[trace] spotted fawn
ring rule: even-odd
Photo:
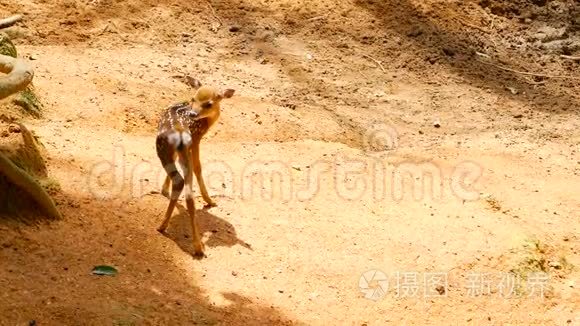
[[[195,216],[195,207],[193,198],[192,179],[195,174],[202,196],[208,206],[216,206],[215,202],[209,196],[203,179],[200,160],[200,141],[210,128],[218,119],[220,115],[220,103],[223,99],[232,97],[235,91],[231,89],[219,90],[213,87],[203,85],[196,79],[191,79],[190,84],[193,88],[195,93],[191,101],[175,104],[165,109],[160,118],[156,143],[156,150],[161,163],[167,174],[161,193],[168,198],[169,202],[164,220],[158,229],[162,234],[166,230],[178,199],[185,185],[185,197],[188,213],[191,219],[193,238],[194,252],[196,256],[204,256],[204,250]],[[182,169],[184,176],[179,173],[176,166],[178,160]],[[171,193],[168,192],[171,185]]]

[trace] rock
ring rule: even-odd
[[[572,53],[580,49],[580,42],[575,42],[565,39],[567,40],[557,40],[541,43],[538,47],[543,50],[550,52],[553,52],[563,54]]]
[[[233,33],[240,31],[241,28],[239,27],[241,26],[233,25],[231,27],[230,25],[229,31]]]
[[[259,41],[266,42],[271,42],[273,41],[275,37],[275,33],[273,31],[267,30],[261,30],[257,32],[256,35],[255,39]]]
[[[552,261],[548,263],[548,266],[558,270],[562,269],[562,266],[560,262],[554,261]]]
[[[443,50],[444,54],[451,57],[455,55],[455,50],[449,47],[443,47],[442,52]]]
[[[537,33],[533,35],[533,38],[540,41],[544,43],[550,42],[556,40],[561,40],[567,38],[566,31],[566,27],[559,28],[555,28],[550,26],[545,26],[539,29],[538,29]]]
[[[436,128],[440,128],[441,126],[440,122],[438,119],[433,122],[433,126]]]
[[[547,2],[547,0],[532,0],[531,2],[538,6],[545,6]]]
[[[151,288],[150,288],[152,292],[158,295],[163,295],[162,291],[157,288],[152,286]],[[148,271],[150,272],[149,268]]]
[[[12,133],[20,133],[21,131],[20,127],[17,125],[10,125],[8,129],[9,132]]]
[[[423,32],[420,27],[415,27],[407,33],[407,36],[411,37],[415,37],[419,36],[424,33]]]
[[[519,113],[515,114],[512,116],[517,119],[521,119],[523,116],[523,114]]]
[[[436,56],[431,56],[431,55],[426,58],[426,59],[430,64],[434,64],[438,61],[438,57]]]
[[[518,90],[516,88],[510,87],[506,87],[506,89],[507,89],[514,95],[518,94]]]

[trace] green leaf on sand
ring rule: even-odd
[[[95,275],[102,275],[113,276],[117,274],[118,273],[117,269],[111,266],[104,265],[100,265],[93,268],[92,273]]]

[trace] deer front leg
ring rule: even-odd
[[[193,178],[191,153],[187,150],[185,154],[186,157],[181,157],[180,161],[185,174],[186,192],[185,194],[187,210],[191,220],[194,251],[195,256],[204,256],[204,246],[201,240],[200,233],[195,214],[195,206],[193,197],[192,180]]]
[[[204,200],[207,204],[207,206],[211,207],[218,206],[210,197],[208,193],[203,179],[202,172],[201,164],[200,160],[199,143],[197,143],[192,146],[193,170],[195,174],[202,196]]]
[[[186,197],[186,203],[189,215],[190,215],[192,228],[192,236],[193,240],[194,252],[195,256],[204,256],[204,245],[201,239],[200,233],[195,214],[195,206],[193,196],[189,196],[191,197]]]

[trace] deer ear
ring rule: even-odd
[[[230,98],[234,95],[235,91],[234,89],[227,89],[223,91],[221,95],[222,98]]]
[[[199,89],[202,85],[202,84],[199,80],[194,78],[190,76],[186,76],[187,84],[193,88],[195,90]]]

